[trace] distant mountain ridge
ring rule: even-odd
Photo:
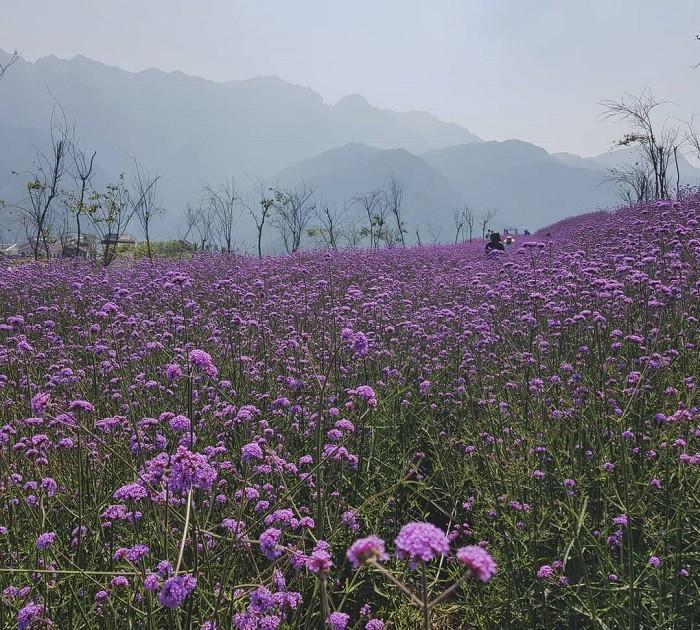
[[[351,142],[361,142],[382,149],[403,149],[417,153],[458,143],[481,141],[468,130],[421,112],[394,112],[373,107],[361,96],[349,96],[330,106],[318,93],[274,77],[265,77],[219,83],[177,72],[167,73],[153,69],[132,73],[80,56],[65,61],[50,55],[31,63],[20,58],[0,83],[0,144],[4,156],[0,163],[0,195],[10,198],[22,193],[22,183],[7,170],[25,171],[31,165],[32,145],[47,128],[52,108],[58,101],[87,149],[96,149],[98,167],[112,178],[132,168],[133,157],[161,176],[161,190],[170,214],[160,222],[159,233],[174,235],[176,229],[171,225],[189,201],[198,201],[204,182],[215,184],[234,174],[242,183],[251,178],[270,177],[299,161]],[[22,130],[32,130],[30,141],[22,142]]]
[[[556,153],[551,156],[563,164],[607,172],[612,168],[619,167],[624,164],[633,164],[641,159],[639,147],[630,147],[612,150],[592,157],[585,158],[569,153]],[[684,182],[697,182],[699,171],[682,155],[678,155],[678,162],[680,179]],[[672,179],[675,175],[675,163],[671,162],[670,175]]]
[[[215,185],[234,175],[243,186],[259,178],[271,185],[294,186],[304,182],[328,203],[342,209],[355,194],[383,186],[392,175],[405,186],[404,211],[410,236],[416,231],[442,233],[442,240],[450,240],[453,210],[467,202],[476,214],[493,207],[499,211],[492,227],[515,225],[536,228],[577,213],[618,203],[612,186],[605,182],[607,168],[636,158],[631,152],[616,152],[586,159],[572,154],[550,154],[542,148],[519,140],[485,141],[457,124],[445,122],[423,111],[396,112],[373,107],[361,95],[349,95],[330,105],[316,92],[271,76],[219,83],[181,73],[152,69],[133,73],[80,56],[65,61],[49,55],[32,63],[19,59],[0,83],[0,198],[16,200],[24,193],[26,180],[10,171],[25,172],[31,165],[34,147],[45,147],[50,110],[59,102],[87,150],[97,150],[97,186],[101,186],[132,168],[134,158],[161,177],[162,202],[169,211],[153,228],[157,239],[177,236],[177,224],[187,203],[201,200],[203,183]],[[254,228],[244,213],[239,226],[239,241],[251,241]],[[697,184],[700,172],[682,160],[682,180]]]
[[[408,227],[407,241],[417,241],[416,230],[427,240],[441,228],[447,229],[452,221],[451,212],[462,205],[463,200],[444,176],[421,158],[403,149],[380,149],[357,143],[352,143],[342,147],[328,151],[283,170],[269,182],[273,186],[292,187],[302,183],[315,191],[318,199],[340,210],[348,207],[354,195],[386,187],[392,176],[404,189],[402,216]],[[394,219],[388,218],[392,228]]]
[[[303,183],[319,192],[327,203],[340,207],[354,194],[385,186],[392,176],[404,184],[405,190],[404,215],[410,227],[408,239],[414,240],[414,228],[430,232],[442,227],[443,236],[453,230],[452,211],[467,204],[477,216],[485,210],[496,209],[498,214],[491,223],[492,228],[514,227],[536,229],[573,215],[618,205],[620,201],[614,186],[608,179],[609,167],[635,160],[635,153],[619,152],[594,158],[583,158],[572,155],[551,155],[541,147],[519,140],[507,140],[462,144],[427,152],[417,156],[402,150],[382,150],[355,143],[328,151],[283,170],[270,181],[286,187]],[[699,183],[700,172],[684,160],[679,162],[682,182]]]
[[[325,103],[320,95],[309,88],[297,86],[276,77],[265,77],[219,83],[177,72],[167,73],[153,69],[132,73],[79,56],[67,61],[51,56],[30,63],[20,59],[3,81],[0,120],[20,126],[46,128],[54,96],[70,119],[75,121],[79,134],[95,143],[103,137],[121,150],[144,160],[157,159],[175,149],[206,147],[221,165],[221,172],[244,171],[256,176],[268,176],[300,160],[349,142],[360,142],[381,148],[402,148],[415,153],[480,139],[458,125],[442,122],[426,113],[414,112],[401,113],[372,107],[363,97],[349,96],[332,105]]]
[[[562,164],[540,147],[518,140],[509,140],[501,142],[484,142],[476,152],[468,145],[460,145],[426,153],[423,157],[432,166],[442,173],[459,193],[473,206],[479,209],[496,208],[499,214],[498,222],[520,227],[538,228],[565,217],[599,208],[615,205],[617,201],[614,191],[599,171]]]

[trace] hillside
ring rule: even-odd
[[[598,207],[607,207],[617,204],[613,188],[605,183],[601,171],[562,164],[541,148],[522,141],[510,140],[502,142],[485,142],[475,151],[467,144],[427,153],[423,156],[426,162],[441,172],[470,205],[477,208],[493,207],[499,209],[499,221],[518,226],[541,227],[558,219]]]
[[[618,201],[612,186],[605,182],[605,169],[566,165],[540,147],[522,141],[511,140],[503,142],[482,142],[453,146],[416,156],[403,151],[383,151],[363,145],[351,144],[321,154],[282,171],[270,181],[286,186],[293,186],[303,182],[320,192],[325,199],[339,207],[354,194],[383,186],[392,174],[406,187],[405,201],[407,221],[413,226],[432,224],[433,232],[442,227],[441,240],[449,242],[452,231],[452,209],[466,202],[477,215],[486,209],[494,208],[499,211],[491,227],[500,228],[510,225],[537,229],[555,221],[594,208],[615,206]]]
[[[318,198],[339,209],[344,207],[356,194],[384,187],[392,176],[404,187],[403,217],[409,228],[407,240],[415,241],[415,228],[419,229],[424,240],[434,240],[442,226],[441,240],[450,239],[451,211],[462,203],[461,197],[442,174],[426,163],[423,159],[402,149],[381,150],[361,144],[354,143],[324,153],[311,159],[305,160],[279,173],[273,183],[282,186],[294,186],[303,183],[315,190]],[[358,208],[352,212],[359,214]]]

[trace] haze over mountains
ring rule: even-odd
[[[523,141],[485,142],[468,130],[421,112],[400,113],[372,107],[362,96],[350,95],[331,106],[309,88],[296,86],[274,77],[218,83],[176,72],[166,73],[156,70],[132,73],[79,56],[67,61],[50,56],[32,63],[19,59],[0,84],[0,198],[15,200],[22,194],[25,177],[10,174],[30,167],[35,146],[45,147],[49,117],[57,101],[88,150],[97,150],[97,186],[131,170],[133,158],[161,176],[162,201],[169,212],[156,228],[156,238],[174,237],[186,202],[199,202],[205,182],[214,185],[233,175],[243,187],[256,178],[282,186],[295,186],[305,181],[324,202],[342,208],[353,195],[384,185],[391,175],[403,184],[405,212],[410,241],[418,228],[426,239],[450,240],[452,210],[465,202],[477,213],[491,207],[499,211],[493,227],[512,225],[536,228],[569,215],[618,203],[612,188],[604,182],[606,167],[632,159],[626,152],[586,159],[568,154],[551,155],[539,147]],[[700,172],[683,160],[683,181],[697,183]],[[243,216],[239,241],[249,240],[252,228]]]

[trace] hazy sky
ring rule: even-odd
[[[591,155],[608,149],[617,132],[600,118],[599,100],[651,88],[656,96],[677,103],[668,113],[683,118],[700,113],[700,69],[690,69],[700,58],[700,42],[693,39],[700,30],[700,0],[112,0],[0,0],[0,49],[16,49],[30,60],[49,54],[67,58],[80,54],[130,70],[156,68],[181,71],[220,81],[275,74],[291,82],[312,87],[330,104],[349,93],[361,93],[374,105],[398,110],[421,109],[465,126],[485,139],[517,138],[532,141],[552,151],[568,151]]]

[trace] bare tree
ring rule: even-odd
[[[191,235],[195,227],[197,220],[197,214],[188,201],[182,221],[180,221],[178,229],[178,238],[183,241],[186,241],[191,238]],[[194,242],[195,252],[197,248],[197,243]]]
[[[7,62],[3,63],[5,64],[0,63],[0,79],[1,81],[6,72],[19,58],[19,54],[15,50],[10,56]]]
[[[677,145],[678,129],[665,124],[657,125],[654,120],[656,110],[665,103],[656,100],[648,89],[637,96],[625,96],[620,101],[606,100],[601,103],[605,109],[604,114],[606,118],[624,122],[630,125],[630,131],[614,144],[620,147],[640,146],[644,168],[649,167],[653,176],[653,198],[663,198],[668,196],[668,168]]]
[[[695,154],[698,159],[700,159],[700,138],[694,124],[694,119],[691,117],[690,121],[686,123],[686,127],[685,140]]]
[[[469,235],[469,242],[472,242],[474,223],[475,225],[475,216],[473,212],[468,205],[465,205],[462,211],[464,218],[465,224],[467,228]]]
[[[363,237],[362,232],[362,228],[353,223],[352,223],[342,231],[342,236],[347,244],[348,247],[354,249],[358,247]]]
[[[398,229],[394,227],[389,225],[385,225],[384,229],[379,233],[382,240],[385,245],[389,247],[393,247],[398,245],[402,243],[402,239],[401,234]]]
[[[92,179],[94,172],[94,162],[96,155],[95,150],[89,158],[85,152],[73,143],[70,154],[71,162],[71,172],[74,182],[73,190],[66,191],[63,196],[64,202],[67,212],[72,213],[76,223],[76,256],[81,257],[81,242],[82,230],[81,217],[90,213],[93,208],[89,202]]]
[[[676,197],[680,196],[680,174],[678,158],[678,145],[673,145],[673,152],[675,165],[676,175]]]
[[[485,239],[487,228],[489,224],[497,214],[497,210],[492,209],[483,212],[479,217],[479,221],[481,226],[482,234],[482,239]]]
[[[103,262],[105,266],[110,264],[114,258],[117,247],[134,215],[139,202],[138,198],[134,203],[125,182],[124,174],[121,174],[116,183],[107,185],[102,193],[95,192],[90,196],[93,207],[92,211],[87,215],[93,228],[100,238],[104,245],[103,252]]]
[[[618,195],[626,205],[633,205],[647,201],[652,197],[654,186],[654,176],[650,165],[644,163],[636,162],[633,164],[610,169],[607,180],[616,184]]]
[[[196,213],[192,211],[192,206],[188,203],[186,207],[184,215],[178,226],[178,232],[179,248],[178,261],[181,261],[185,251],[196,252],[198,248],[196,243],[191,243],[189,239],[190,239],[196,223],[197,217]]]
[[[377,189],[364,193],[356,195],[352,198],[352,203],[359,205],[364,213],[367,217],[368,225],[362,230],[369,238],[370,248],[377,248],[380,239],[376,231],[384,229],[384,208],[382,191]]]
[[[415,232],[416,238],[416,242],[418,246],[422,246],[422,242],[419,228],[417,227],[416,226]]]
[[[155,175],[155,176],[145,172],[135,159],[135,172],[133,178],[133,186],[136,203],[134,207],[134,213],[142,228],[146,242],[148,259],[152,261],[152,253],[150,235],[150,229],[153,218],[158,215],[164,213],[164,209],[158,206],[158,183],[161,176]]]
[[[208,185],[204,187],[212,215],[214,233],[221,244],[221,249],[229,254],[232,250],[234,226],[240,215],[238,208],[239,196],[235,180],[233,176],[225,181],[217,190]]]
[[[327,204],[321,204],[316,210],[316,216],[319,222],[318,226],[310,227],[307,233],[310,237],[317,236],[321,237],[326,247],[337,251],[341,232],[340,226],[341,214],[335,208],[331,209]]]
[[[243,204],[255,223],[257,235],[257,247],[258,257],[262,259],[262,250],[261,245],[264,226],[274,207],[274,196],[268,195],[265,187],[262,181],[258,181],[257,186],[257,194],[255,199],[243,202]]]
[[[465,224],[465,218],[461,208],[453,209],[452,216],[455,228],[455,235],[454,242],[456,245],[459,241],[459,238]]]
[[[392,176],[387,186],[384,196],[388,211],[394,218],[399,239],[405,248],[405,241],[404,234],[406,230],[404,222],[401,216],[401,209],[404,193],[403,186]]]
[[[287,252],[292,254],[300,249],[302,238],[317,207],[311,202],[313,190],[303,185],[297,189],[272,189],[274,214],[272,218],[272,222],[280,233]]]
[[[431,244],[435,245],[439,243],[442,230],[442,226],[440,225],[436,228],[429,220],[426,226],[431,239]]]
[[[61,214],[61,216],[55,228],[55,237],[56,241],[60,246],[60,255],[65,256],[70,244],[72,238],[71,221],[70,222],[71,214],[69,208],[64,206],[64,210]],[[78,255],[79,251],[75,253]]]
[[[188,203],[185,213],[186,234],[189,235],[193,230],[196,232],[197,238],[194,244],[196,249],[206,250],[211,247],[211,243],[213,239],[213,221],[212,214],[209,208],[202,205],[195,207]]]
[[[35,166],[31,174],[32,179],[27,183],[28,201],[23,210],[23,220],[28,238],[32,244],[34,259],[38,260],[40,246],[43,244],[47,259],[50,257],[50,228],[52,220],[51,214],[54,208],[54,203],[60,192],[60,185],[66,173],[68,159],[72,144],[72,130],[68,127],[63,111],[58,107],[52,111],[50,126],[50,150],[46,153],[37,150]]]

